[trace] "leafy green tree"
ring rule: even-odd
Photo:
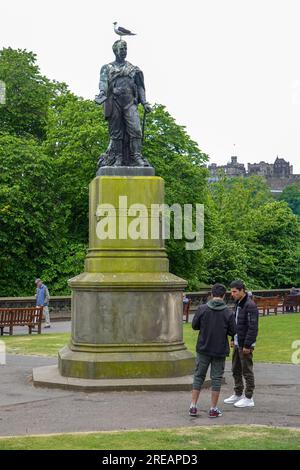
[[[0,132],[10,133],[18,136],[31,135],[41,139],[45,136],[45,129],[46,125],[50,99],[54,92],[54,87],[47,78],[41,75],[38,65],[36,63],[36,55],[25,50],[8,48],[5,48],[0,51],[0,79],[6,84],[6,100],[5,105],[0,106]]]
[[[300,185],[295,183],[289,185],[284,188],[280,196],[280,200],[287,202],[292,211],[297,215],[300,216]]]
[[[248,266],[248,273],[250,277],[254,278],[261,287],[270,288],[290,287],[291,285],[298,284],[300,280],[300,258],[298,245],[300,237],[300,227],[296,217],[286,203],[275,201],[266,204],[259,208],[254,209],[249,212],[249,220],[252,228],[248,243],[248,250],[250,257],[250,262]]]
[[[152,113],[147,115],[147,120],[143,153],[154,167],[157,175],[165,179],[165,200],[168,205],[179,204],[183,209],[185,204],[191,204],[194,208],[196,203],[205,205],[207,198],[207,179],[208,173],[204,165],[208,158],[199,148],[197,144],[188,136],[184,127],[177,124],[173,118],[162,105],[155,105]],[[185,240],[176,240],[172,238],[165,243],[170,262],[170,270],[175,274],[186,279],[189,284],[189,289],[197,289],[201,279],[203,264],[203,251],[186,251]],[[193,217],[193,230],[195,230],[195,211]],[[205,213],[207,223],[210,216]],[[174,227],[171,223],[171,235]]]
[[[214,282],[217,278],[228,284],[235,277],[242,278],[250,288],[262,288],[283,287],[294,284],[299,272],[299,251],[298,247],[299,233],[299,226],[296,218],[286,204],[274,201],[270,192],[263,180],[257,177],[249,178],[236,178],[229,180],[225,179],[213,184],[211,188],[212,198],[215,205],[214,209],[217,214],[217,222],[215,221],[213,231],[215,239],[206,249],[204,253],[206,262],[207,282]]]
[[[70,295],[70,290],[67,284],[67,280],[82,272],[86,253],[86,244],[81,242],[75,241],[66,236],[56,240],[52,236],[51,243],[46,245],[45,250],[45,254],[42,260],[39,276],[48,283],[49,287],[51,286],[51,293],[58,295]]]
[[[24,138],[7,135],[0,135],[0,262],[1,266],[0,291],[2,295],[15,295],[30,294],[29,286],[34,286],[33,281],[41,268],[44,252],[44,245],[51,236],[52,229],[57,223],[54,217],[51,186],[52,177],[53,173],[48,159],[34,139]]]
[[[97,160],[108,145],[107,125],[104,120],[102,108],[90,101],[79,98],[65,89],[64,92],[54,98],[51,102],[51,107],[49,111],[47,129],[47,135],[44,145],[45,152],[51,159],[55,175],[56,191],[60,198],[61,204],[65,206],[67,215],[65,223],[68,227],[70,239],[86,243],[88,239],[88,185],[95,176]]]
[[[211,185],[212,196],[218,210],[219,221],[226,229],[227,235],[236,240],[247,240],[249,236],[249,232],[248,213],[250,209],[260,207],[269,201],[273,200],[271,192],[263,178],[255,176],[247,178],[234,178],[228,179],[226,177],[218,182]]]
[[[68,239],[68,228],[65,224],[66,214],[59,195],[56,190],[54,169],[48,156],[43,152],[41,146],[33,139],[1,134],[0,139],[0,263],[1,267],[0,286],[0,296],[32,295],[34,291],[34,278],[38,276],[43,278],[51,287],[52,294],[65,293],[69,292],[66,280],[78,273],[79,265],[82,269],[86,246],[78,242],[73,242]]]
[[[205,280],[209,285],[218,282],[228,286],[234,279],[241,279],[245,281],[250,288],[251,281],[248,276],[247,269],[249,258],[246,247],[238,241],[230,239],[223,234],[219,237],[215,237],[205,253],[205,261],[206,273]]]

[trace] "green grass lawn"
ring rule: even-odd
[[[2,335],[1,340],[4,340],[6,344],[7,352],[13,354],[31,355],[48,356],[52,356],[56,357],[59,349],[69,342],[70,337],[70,333],[59,333],[57,334],[25,335],[3,336]]]
[[[267,362],[290,363],[293,351],[291,345],[294,340],[300,340],[300,314],[293,314],[289,315],[282,315],[267,317],[260,317],[259,332],[255,354],[255,361]],[[58,334],[26,335],[5,336],[1,337],[6,343],[8,353],[37,355],[48,356],[56,356],[59,349],[69,342],[69,334],[63,333]],[[184,324],[184,338],[186,345],[190,351],[195,352],[195,346],[198,332],[193,331],[190,324]]]
[[[294,351],[291,347],[293,341],[300,340],[300,314],[283,315],[259,317],[259,332],[256,345],[254,358],[255,362],[291,363],[291,356]],[[191,325],[185,325],[184,332],[184,337],[187,348],[194,352],[198,332],[192,330]]]
[[[20,436],[9,438],[0,438],[0,450],[69,450],[81,450],[85,449],[92,450],[169,450],[263,450],[300,450],[300,429],[278,428],[251,425],[253,426],[203,426],[162,430],[150,430],[103,432],[95,433],[69,434],[38,436]]]

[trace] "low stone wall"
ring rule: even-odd
[[[49,308],[52,321],[53,320],[71,320],[71,296],[53,296],[50,300]],[[9,308],[28,307],[35,306],[35,297],[0,297],[0,308]],[[193,314],[199,304],[207,302],[210,295],[210,290],[204,289],[198,292],[187,292],[186,294],[192,301],[190,312]],[[289,293],[289,289],[275,289],[271,290],[258,290],[252,291],[255,296],[268,297],[280,295],[282,298],[287,293]],[[226,295],[226,301],[229,305],[233,304],[229,290]]]

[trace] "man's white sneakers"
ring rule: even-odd
[[[235,395],[233,395],[226,399],[224,399],[224,403],[227,404],[235,404],[233,405],[240,408],[247,407],[253,407],[255,406],[253,398],[250,399],[245,397],[244,395],[240,396],[238,396],[234,394]]]
[[[244,398],[244,395],[240,396],[238,396],[234,394],[235,395],[233,395],[226,399],[224,399],[224,403],[227,404],[235,404],[237,402],[242,401],[240,400]]]
[[[246,407],[253,407],[255,406],[253,398],[251,398],[243,397],[243,398],[236,402],[234,404],[235,407],[243,408]]]

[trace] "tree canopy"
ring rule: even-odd
[[[299,242],[300,238],[299,225],[297,218],[285,202],[275,201],[263,178],[254,176],[247,178],[236,178],[229,180],[225,179],[213,184],[210,189],[217,217],[215,237],[213,243],[207,247],[206,254],[208,262],[208,276],[207,281],[214,282],[218,280],[228,284],[233,277],[238,277],[243,279],[250,288],[281,288],[300,283],[299,260]]]
[[[299,184],[294,183],[289,185],[284,188],[280,196],[280,200],[287,202],[288,206],[289,206],[295,215],[300,216],[300,181]]]
[[[53,92],[53,86],[48,79],[40,74],[39,68],[36,62],[36,55],[25,50],[16,50],[9,48],[3,48],[0,53],[0,74],[1,80],[6,84],[6,101],[5,106],[0,106],[0,132],[6,132],[18,136],[31,135],[41,139],[45,137],[45,130],[50,98]]]

